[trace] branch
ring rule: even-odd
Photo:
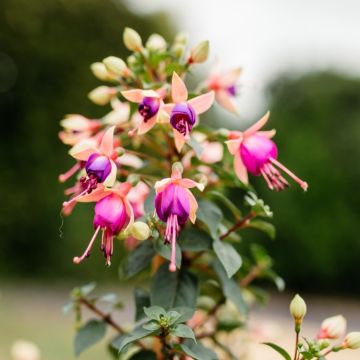
[[[251,212],[248,214],[243,218],[238,221],[225,233],[220,236],[220,238],[221,240],[225,238],[233,232],[241,228],[243,228],[247,225],[250,220],[256,216],[256,214],[255,212]]]

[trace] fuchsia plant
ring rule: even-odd
[[[283,282],[274,272],[271,259],[263,248],[249,241],[241,242],[240,232],[246,228],[257,228],[273,238],[274,228],[268,221],[273,213],[255,193],[249,182],[248,173],[263,177],[271,190],[281,191],[288,187],[287,175],[307,191],[308,185],[279,162],[277,145],[273,142],[274,130],[262,130],[269,117],[269,113],[245,131],[209,128],[199,117],[216,103],[235,115],[236,128],[244,128],[244,124],[237,114],[236,100],[240,69],[212,73],[193,90],[185,86],[199,64],[207,60],[210,44],[206,41],[186,50],[187,38],[180,33],[170,45],[159,34],[153,34],[144,45],[140,35],[127,27],[124,32],[124,43],[131,52],[126,61],[112,55],[92,65],[91,70],[98,79],[107,82],[90,92],[89,97],[95,104],[110,107],[101,119],[93,119],[78,115],[68,115],[61,122],[63,129],[58,135],[65,144],[71,146],[69,153],[77,162],[58,178],[62,182],[73,180],[73,184],[64,192],[70,198],[63,203],[63,214],[70,215],[76,203],[94,203],[93,236],[83,254],[72,259],[78,265],[89,256],[97,238],[101,232],[100,248],[104,254],[106,266],[110,266],[112,257],[122,257],[119,274],[126,279],[140,277],[148,280],[148,285],[134,290],[136,308],[135,327],[125,329],[99,307],[98,302],[109,301],[116,309],[118,302],[114,296],[94,297],[92,285],[74,289],[69,307],[75,311],[77,318],[77,334],[75,340],[75,353],[79,354],[105,334],[107,326],[117,332],[110,344],[115,358],[128,359],[236,359],[240,357],[219,340],[220,332],[245,331],[250,299],[256,299],[259,295],[252,283],[260,279],[273,280],[281,291]],[[328,337],[337,331],[330,320],[324,326],[317,338]],[[82,323],[82,307],[88,308],[98,318]],[[298,351],[295,360],[308,358],[298,356]],[[355,344],[352,336],[347,342]],[[229,152],[223,151],[226,144]]]

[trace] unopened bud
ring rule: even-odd
[[[102,105],[106,105],[115,95],[117,91],[113,88],[105,86],[100,86],[92,90],[88,95],[89,99],[95,103],[95,104]]]
[[[99,79],[99,80],[106,81],[111,80],[112,77],[111,76],[108,71],[106,67],[103,63],[99,62],[95,62],[90,66],[91,70],[95,77]]]
[[[188,40],[188,36],[184,33],[180,33],[176,35],[174,42],[174,44],[179,44],[186,45],[186,44]]]
[[[318,336],[317,334],[318,339],[336,339],[343,335],[345,333],[346,327],[346,320],[342,315],[338,315],[336,316],[330,317],[326,319],[323,321]]]
[[[157,34],[152,34],[148,39],[146,43],[146,48],[153,51],[163,51],[166,49],[167,45],[166,41],[165,40],[161,35]]]
[[[347,334],[342,344],[343,349],[344,348],[351,349],[356,349],[360,348],[360,332],[351,332]]]
[[[28,341],[22,340],[18,340],[13,343],[13,344],[11,348],[11,355],[13,360],[40,360],[40,352],[38,347],[33,343]]]
[[[322,339],[318,341],[318,343],[320,350],[324,350],[325,349],[331,345],[330,341],[329,341],[326,339]]]
[[[127,63],[128,63],[130,67],[136,66],[138,62],[138,61],[135,55],[130,55],[127,59]]]
[[[180,57],[184,54],[185,50],[185,45],[181,44],[176,44],[172,46],[172,50],[175,55],[175,56]]]
[[[108,70],[116,75],[121,76],[128,76],[129,74],[129,70],[125,62],[120,58],[113,56],[109,56],[103,60],[103,62]]]
[[[134,30],[130,28],[126,27],[123,34],[123,40],[126,47],[130,50],[135,52],[139,52],[143,49],[142,42],[140,35]]]
[[[136,238],[136,239],[141,241],[144,240],[148,239],[151,233],[151,231],[149,227],[146,223],[142,222],[138,221],[140,222],[135,222],[132,226],[130,230],[131,235]]]
[[[305,315],[306,315],[307,307],[305,301],[297,294],[293,299],[290,304],[290,312],[293,317],[295,321],[296,329],[299,329]]]
[[[189,64],[194,63],[202,63],[206,61],[208,57],[209,53],[209,41],[203,41],[201,42],[191,49],[190,56],[188,62]]]

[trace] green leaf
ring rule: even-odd
[[[269,342],[262,343],[272,348],[276,351],[286,360],[291,360],[291,356],[288,354],[286,350],[285,350],[279,346],[273,343]]]
[[[135,321],[138,321],[145,317],[144,311],[144,307],[149,307],[150,305],[150,294],[145,290],[141,288],[135,288],[134,290],[135,304],[136,309],[135,316]]]
[[[96,284],[95,282],[91,282],[91,283],[85,285],[81,287],[80,286],[80,291],[83,296],[87,296],[88,295],[96,288]]]
[[[125,262],[123,269],[126,276],[129,278],[135,275],[146,268],[150,263],[155,253],[153,245],[151,240],[146,240],[141,242],[139,246],[134,250],[131,253]]]
[[[208,250],[212,248],[212,244],[213,240],[209,235],[209,234],[204,231],[198,229],[194,227],[189,228],[182,231],[179,237],[178,242],[182,250],[185,251],[198,252]]]
[[[156,333],[156,331],[144,329],[141,325],[136,328],[135,328],[131,334],[125,335],[118,339],[120,340],[116,341],[113,342],[113,346],[117,348],[119,352],[122,352],[127,345],[143,338]]]
[[[144,307],[143,310],[146,316],[150,319],[159,321],[161,317],[161,316],[165,316],[166,312],[163,307],[157,306],[152,306],[148,307]]]
[[[172,310],[170,310],[170,311],[166,313],[166,317],[169,325],[174,325],[178,320],[181,316],[181,314],[176,311]]]
[[[250,191],[249,191],[245,197],[245,200],[247,203],[256,214],[260,216],[268,217],[272,217],[273,215],[272,211],[271,211],[269,206],[265,204],[263,200],[258,198],[256,194]]]
[[[239,208],[227,197],[222,193],[217,191],[214,191],[214,190],[207,193],[211,196],[214,197],[222,202],[231,212],[235,218],[237,218],[241,216],[241,212]]]
[[[147,330],[154,331],[158,330],[159,328],[160,330],[160,323],[159,325],[158,321],[152,320],[148,322],[143,325],[143,328]]]
[[[195,335],[192,329],[188,326],[184,324],[179,324],[172,328],[170,332],[170,333],[175,336],[182,338],[187,338],[192,340],[196,343]]]
[[[276,230],[274,225],[268,222],[260,220],[254,220],[250,222],[247,225],[248,228],[254,228],[264,232],[265,233],[272,239],[274,239],[276,234]]]
[[[180,347],[183,352],[196,360],[218,360],[218,358],[216,354],[211,350],[203,346],[202,344],[198,343],[194,343],[188,340],[181,344],[180,343]]]
[[[197,213],[197,218],[205,224],[208,228],[212,237],[215,238],[217,237],[217,232],[218,226],[222,219],[222,213],[218,206],[217,206],[213,203],[207,200],[200,200],[198,204],[199,204],[199,207]]]
[[[197,277],[185,269],[182,269],[177,272],[170,272],[168,268],[168,264],[162,264],[159,268],[153,278],[150,286],[151,290],[151,304],[160,306],[166,309],[171,309],[177,306],[183,306],[195,308],[198,289],[198,282]]]
[[[99,341],[105,336],[106,330],[106,324],[100,320],[92,320],[88,321],[85,325],[80,328],[75,337],[74,343],[75,351],[75,356],[79,356],[84,350],[93,345]]]
[[[154,247],[155,249],[161,256],[170,261],[171,257],[171,245],[169,244],[164,244],[164,240],[161,238],[159,238],[154,241]],[[182,252],[180,247],[179,244],[176,244],[176,266],[179,270],[181,266]]]
[[[241,288],[234,279],[230,279],[227,275],[223,267],[219,261],[215,260],[212,265],[219,278],[225,297],[231,300],[235,305],[240,312],[246,316],[248,312],[247,304],[246,304],[242,294]]]
[[[185,322],[189,320],[193,317],[195,310],[196,309],[192,308],[181,306],[179,306],[174,308],[171,310],[175,311],[180,314],[180,316],[176,321],[175,323],[181,323]]]
[[[64,314],[66,314],[75,309],[75,302],[71,301],[69,302],[63,306],[62,310]]]
[[[157,359],[156,355],[153,351],[147,350],[141,350],[132,356],[129,360],[155,360]]]
[[[226,272],[228,277],[230,278],[238,271],[242,264],[242,260],[240,256],[231,244],[222,241],[218,238],[215,238],[213,244],[213,248],[217,256],[224,268]]]
[[[117,304],[119,303],[119,299],[117,294],[113,293],[108,293],[101,296],[97,299],[97,301],[106,302],[112,304]]]
[[[194,151],[198,159],[199,157],[199,160],[204,150],[203,146],[193,137],[191,137],[190,140],[187,141],[187,143]]]

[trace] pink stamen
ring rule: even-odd
[[[78,199],[82,196],[88,193],[88,192],[91,188],[91,186],[90,186],[84,190],[84,191],[77,195],[72,198],[68,201],[63,202],[63,207],[66,207],[77,201],[77,199]]]
[[[267,165],[275,176],[277,176],[281,182],[282,183],[287,187],[291,186],[290,185],[287,180],[283,177],[281,175],[279,171],[270,163],[267,164]]]
[[[177,215],[171,215],[170,217],[172,233],[171,242],[171,257],[170,262],[169,269],[171,272],[175,272],[176,270],[176,239],[179,228],[178,222],[177,219]]]
[[[274,158],[270,158],[270,160],[271,162],[282,170],[297,182],[305,192],[308,188],[308,184],[304,181],[299,178],[292,172],[288,169],[282,164],[275,159]]]
[[[60,174],[58,178],[60,182],[64,182],[66,181],[72,176],[79,170],[80,170],[81,166],[80,167],[80,162],[75,163],[70,169],[63,174]]]
[[[100,229],[100,227],[99,225],[96,229],[96,230],[85,251],[81,257],[74,257],[73,260],[74,263],[77,264],[81,263],[85,258],[89,257],[91,249],[97,236]]]
[[[187,122],[185,122],[185,134],[184,136],[185,140],[189,140],[190,138],[190,134],[189,136],[190,131],[189,126]]]
[[[270,190],[273,190],[274,188],[270,180],[265,172],[266,171],[262,168],[261,167],[260,171],[266,182]]]

